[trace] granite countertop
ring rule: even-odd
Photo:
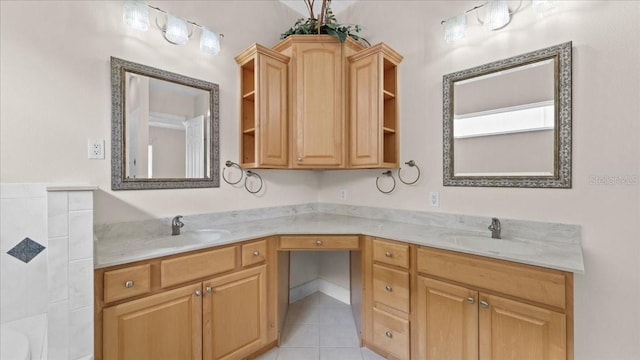
[[[170,219],[145,224],[133,223],[98,225],[96,230],[95,257],[95,268],[101,268],[248,240],[275,235],[298,234],[361,234],[483,256],[578,273],[584,273],[583,257],[579,239],[579,227],[573,225],[534,223],[533,227],[523,222],[505,220],[502,228],[530,226],[524,233],[539,234],[541,229],[552,229],[553,233],[546,234],[545,239],[510,235],[503,230],[504,240],[491,239],[489,230],[472,230],[470,226],[453,226],[451,220],[458,223],[482,223],[487,222],[482,218],[467,217],[473,221],[460,217],[449,219],[439,215],[438,221],[415,221],[419,216],[403,217],[414,214],[406,211],[394,211],[396,215],[385,219],[379,210],[373,218],[364,217],[360,208],[346,215],[344,211],[323,212],[312,206],[306,211],[295,211],[289,214],[284,214],[274,211],[277,216],[261,218],[253,212],[235,212],[230,216],[200,215],[185,217],[181,235],[171,236]],[[566,226],[578,227],[576,232],[565,230]],[[524,232],[514,230],[513,234],[520,235]],[[398,218],[407,218],[407,222],[398,220]]]

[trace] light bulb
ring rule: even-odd
[[[496,30],[501,28],[505,26],[510,21],[510,17],[508,5],[507,0],[490,0],[487,4],[485,8],[484,26],[486,30]]]
[[[220,50],[220,39],[219,35],[215,32],[203,27],[200,40],[200,47],[201,51],[214,55],[218,54]]]
[[[135,1],[129,0],[124,2],[123,20],[124,24],[136,30],[141,31],[148,31],[150,23],[148,7],[144,2],[140,1]]]
[[[450,18],[444,22],[445,30],[445,41],[450,44],[454,43],[464,37],[466,32],[466,14],[462,14],[457,16]]]
[[[165,38],[171,43],[177,45],[183,45],[188,41],[189,37],[189,33],[186,21],[167,13],[166,28],[164,34]]]

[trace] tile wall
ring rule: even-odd
[[[3,325],[25,333],[30,340],[32,359],[92,359],[93,350],[93,192],[89,190],[76,191],[68,188],[51,192],[45,184],[0,184],[0,265],[1,269],[0,282],[0,321]]]

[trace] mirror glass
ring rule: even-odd
[[[444,76],[445,176],[444,185],[475,186],[550,187],[570,187],[570,119],[570,64],[571,44],[560,45]]]
[[[217,167],[218,85],[114,58],[112,58],[113,88],[113,108],[112,175],[112,188],[116,190],[125,189],[146,189],[200,187],[215,187],[219,185]]]

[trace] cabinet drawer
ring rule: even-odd
[[[409,314],[409,301],[410,303],[409,288],[410,278],[407,272],[393,269],[378,265],[373,265],[373,300]]]
[[[316,236],[281,236],[280,241],[280,247],[283,249],[289,249],[293,250],[300,249],[329,250],[359,249],[359,237],[354,235],[342,236],[334,236],[318,235]]]
[[[151,268],[150,264],[146,264],[105,272],[103,277],[104,285],[104,300],[106,303],[131,297],[138,295],[144,294],[150,291],[150,276]]]
[[[227,248],[212,250],[199,253],[161,261],[160,266],[161,276],[161,287],[166,287],[201,278],[232,270],[236,268],[236,247],[227,247]]]
[[[419,248],[417,256],[417,262],[418,272],[451,280],[484,289],[490,290],[549,305],[564,309],[566,305],[566,279],[564,274],[560,271],[512,263],[469,255],[459,254],[435,249]]]
[[[243,245],[242,248],[242,265],[243,267],[263,262],[265,261],[267,252],[267,244],[266,240],[262,240]]]
[[[397,358],[402,359],[409,359],[409,344],[410,338],[409,321],[392,315],[375,308],[373,310],[373,343],[382,350],[387,352]]]
[[[373,240],[373,261],[379,262],[408,269],[409,267],[409,245],[395,242],[380,240]]]

